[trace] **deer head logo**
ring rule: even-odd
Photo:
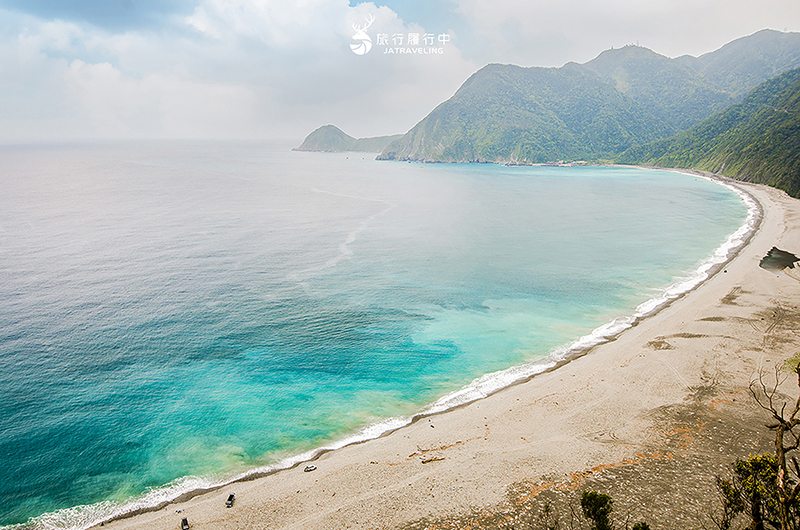
[[[353,28],[356,32],[353,37],[353,40],[358,41],[357,43],[351,43],[350,46],[353,52],[358,55],[364,55],[370,51],[372,47],[372,40],[366,33],[366,31],[376,19],[371,13],[366,20],[366,24],[362,27],[353,23]]]

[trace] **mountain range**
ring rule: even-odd
[[[403,136],[389,144],[377,158],[388,160],[410,160],[432,162],[490,162],[516,164],[546,163],[561,160],[613,160],[632,147],[666,138],[690,128],[741,99],[762,82],[790,69],[800,67],[800,34],[763,30],[732,42],[715,51],[699,57],[684,56],[672,59],[637,45],[608,50],[585,64],[569,63],[560,68],[527,68],[511,65],[490,64],[473,74],[450,99],[441,104]]]
[[[800,67],[768,80],[750,92],[742,101],[707,119],[688,130],[666,139],[629,149],[618,158],[619,163],[679,168],[693,168],[725,175],[752,182],[763,183],[783,190],[795,197],[800,197]]]
[[[777,187],[800,198],[800,34],[763,30],[699,57],[685,56],[671,59],[637,45],[608,50],[585,64],[569,63],[560,68],[527,68],[511,65],[489,64],[471,76],[451,98],[441,104],[404,135],[356,139],[330,125],[318,128],[305,139],[299,150],[343,151],[347,150],[382,151],[378,159],[435,162],[490,162],[512,164],[552,163],[560,160],[602,162],[700,169]]]

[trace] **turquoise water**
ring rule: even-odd
[[[109,515],[256,470],[284,464],[303,452],[375,434],[424,409],[437,410],[484,394],[520,375],[539,370],[576,340],[609,322],[621,323],[681,279],[698,280],[697,269],[744,223],[749,210],[739,196],[723,186],[688,175],[626,168],[509,167],[490,165],[427,165],[373,161],[374,155],[299,153],[279,144],[165,142],[155,143],[0,147],[0,415],[0,526],[27,523],[43,527],[82,528]]]

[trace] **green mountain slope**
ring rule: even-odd
[[[668,58],[643,47],[629,46],[621,49],[603,52],[595,59],[583,65],[570,64],[566,67],[582,70],[615,87],[617,91],[629,98],[644,112],[661,121],[665,129],[673,133],[685,129],[731,104],[734,99],[733,91],[723,84],[708,83],[698,73],[699,63],[693,66],[689,63]],[[800,56],[800,40],[796,48]]]
[[[621,155],[617,161],[622,163],[698,169],[710,171],[752,182],[763,183],[783,190],[795,197],[800,197],[800,68],[782,74],[759,85],[740,103],[732,106],[690,129],[675,136],[646,145],[632,148]]]
[[[356,139],[348,135],[333,125],[325,125],[317,129],[308,135],[300,146],[294,149],[298,151],[312,151],[335,152],[355,151],[360,152],[381,152],[388,144],[402,136],[401,134],[396,135]]]
[[[790,69],[800,67],[800,33],[783,33],[773,30],[762,30],[750,36],[734,40],[714,52],[702,56],[697,59],[699,74],[706,83],[717,86],[724,86],[736,96],[741,97],[745,95],[753,88],[762,82]]]
[[[750,89],[776,73],[800,65],[800,34],[766,30],[730,43],[713,53],[702,56],[671,59],[636,45],[607,51],[586,64],[569,63],[561,68],[523,68],[511,65],[488,65],[471,76],[450,99],[440,105],[400,139],[389,144],[377,158],[437,162],[541,163],[562,160],[613,158],[629,148],[672,135],[696,124],[741,98],[743,87]]]
[[[348,151],[350,147],[356,139],[348,135],[333,125],[324,125],[315,130],[306,137],[301,145],[294,149],[300,151],[320,151],[335,152]]]
[[[537,163],[566,158],[575,159],[621,151],[643,138],[654,139],[670,132],[655,117],[636,108],[636,104],[608,84],[583,72],[569,69],[523,68],[511,65],[488,65],[470,77],[451,99],[440,105],[403,137],[389,145],[378,158],[446,162],[474,162]]]

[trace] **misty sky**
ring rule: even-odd
[[[301,138],[318,126],[332,122],[355,137],[403,133],[449,96],[475,71],[491,61],[529,66],[560,66],[569,61],[586,62],[606,49],[637,43],[667,56],[703,55],[730,41],[765,28],[800,32],[800,0],[403,0],[361,3],[341,0],[0,0],[0,141],[12,141],[96,138]],[[358,56],[350,47],[361,45],[354,26],[364,26],[374,19],[365,32],[372,43],[368,53]],[[420,43],[413,48],[436,48],[435,54],[388,54],[389,49],[406,48],[409,38]]]

